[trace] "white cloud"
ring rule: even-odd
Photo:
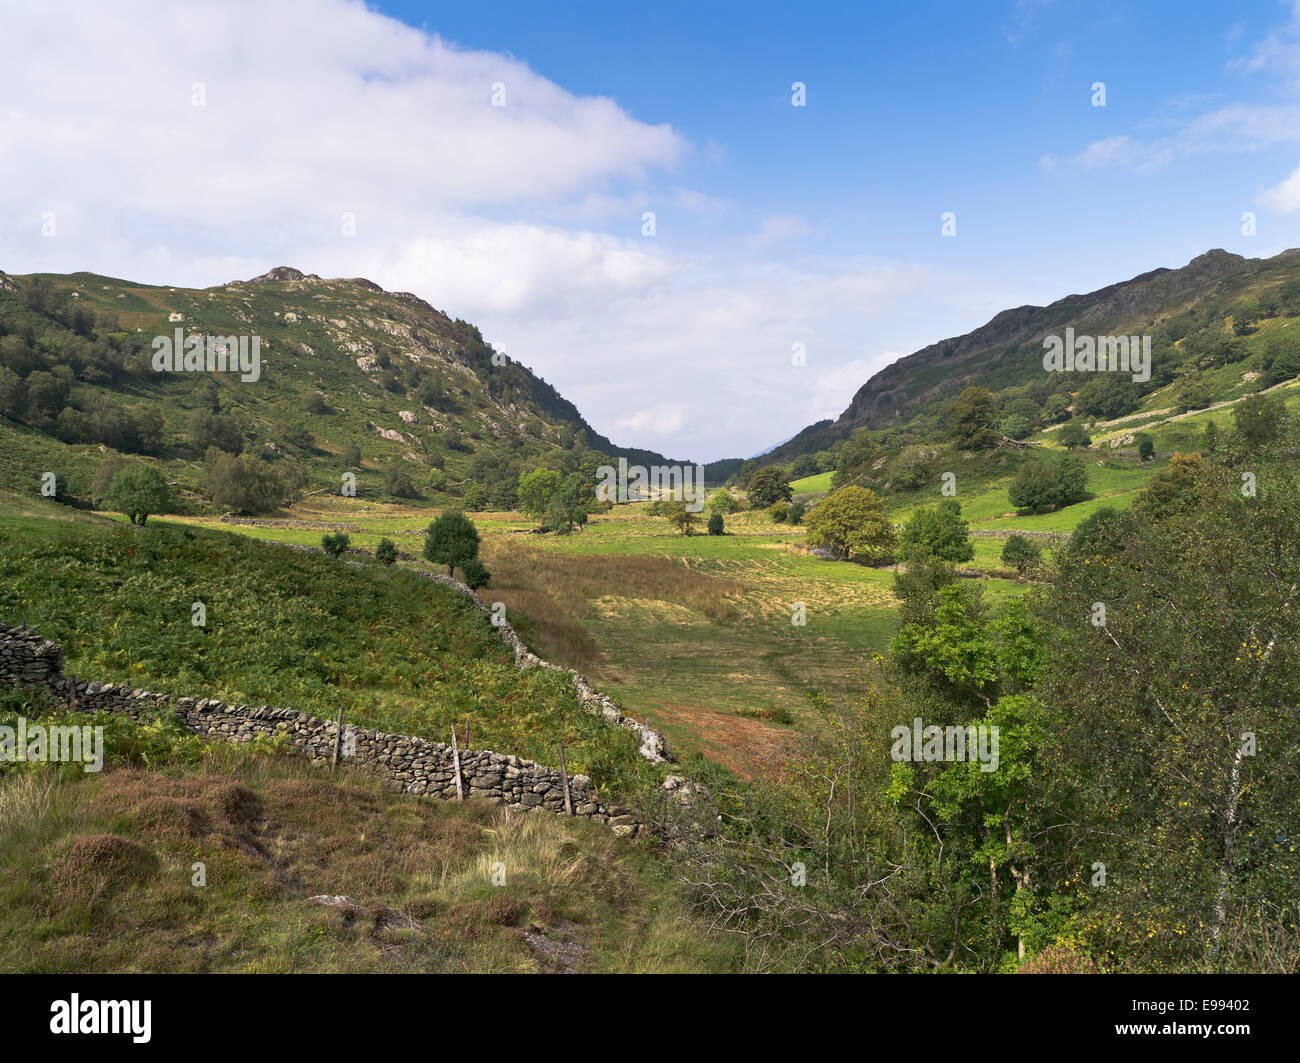
[[[642,122],[606,98],[577,96],[511,56],[466,50],[346,0],[322,0],[288,5],[240,0],[217,4],[133,0],[101,8],[59,0],[28,7],[4,0],[0,63],[13,90],[0,103],[0,155],[9,163],[0,190],[0,268],[13,272],[86,270],[168,285],[206,286],[289,265],[325,276],[364,276],[480,324],[486,337],[551,381],[601,431],[621,443],[701,460],[752,453],[847,405],[852,393],[888,359],[861,352],[912,348],[970,327],[973,299],[987,317],[1002,304],[983,278],[945,276],[909,263],[762,255],[764,249],[808,234],[807,223],[795,216],[742,217],[731,198],[683,186],[677,166],[691,156],[708,169],[725,159],[725,146],[708,138],[698,151],[670,126]],[[657,210],[659,239],[640,237],[640,213]],[[57,238],[39,236],[44,211],[57,212]],[[791,366],[791,344],[806,344],[808,365]],[[490,105],[495,82],[505,84],[506,108]],[[342,213],[355,214],[356,236],[342,235]],[[195,83],[202,83],[207,106],[191,106]]]
[[[1300,210],[1300,167],[1296,168],[1287,178],[1273,188],[1264,190],[1258,197],[1258,202],[1282,214],[1290,213]]]

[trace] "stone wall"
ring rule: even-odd
[[[0,683],[47,689],[61,702],[76,711],[122,713],[137,719],[143,711],[173,710],[190,729],[209,738],[237,743],[283,735],[298,753],[321,765],[332,762],[337,724],[288,709],[228,705],[214,700],[152,693],[117,684],[84,681],[64,674],[64,657],[61,647],[29,630],[0,622]],[[417,737],[388,734],[344,724],[341,760],[381,778],[391,789],[445,799],[457,797],[452,747]],[[537,808],[562,814],[565,810],[562,772],[512,755],[480,750],[461,750],[460,760],[463,794],[526,809]],[[618,835],[633,836],[648,828],[631,809],[601,802],[587,777],[579,774],[568,778],[573,814],[605,823]],[[667,793],[686,789],[686,780],[671,776],[664,786]]]

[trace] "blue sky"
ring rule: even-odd
[[[1015,2],[875,4],[569,4],[257,3],[175,5],[132,0],[116,20],[1,5],[0,63],[15,86],[0,117],[0,158],[30,163],[0,183],[0,269],[88,269],[160,283],[208,286],[285,263],[325,275],[364,275],[479,323],[488,338],[556,384],[600,430],[622,442],[699,460],[750,454],[842,409],[868,376],[899,355],[978,326],[1003,308],[1093,289],[1159,266],[1178,266],[1212,246],[1260,257],[1300,244],[1300,16],[1295,5],[1265,0],[1228,4]],[[53,210],[61,220],[56,240],[39,235],[39,217]],[[340,212],[356,214],[356,237],[338,235]],[[807,107],[791,107],[792,82],[807,84]],[[956,236],[939,234],[943,212],[956,213]],[[496,82],[505,86],[505,108],[487,103]],[[177,165],[180,157],[219,159],[217,166]],[[642,235],[642,212],[655,212],[655,235]],[[1242,235],[1244,212],[1256,214],[1256,236]],[[807,365],[790,364],[794,343],[805,345]],[[1105,83],[1106,107],[1091,104],[1097,81]],[[192,106],[193,84],[205,86],[204,106]]]

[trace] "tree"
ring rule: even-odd
[[[468,562],[478,557],[480,538],[474,524],[458,510],[448,510],[428,525],[423,551],[424,557],[432,563],[448,565],[448,577],[454,576],[455,567],[464,568]]]
[[[241,454],[245,444],[243,435],[234,419],[227,416],[214,414],[201,408],[195,412],[190,421],[189,434],[192,441],[196,446],[204,450],[210,447],[215,447],[230,454]]]
[[[789,508],[787,503],[783,501],[779,501],[769,506],[769,512],[772,518],[775,523],[784,523],[787,519],[789,515]]]
[[[871,489],[852,485],[835,491],[811,509],[805,519],[808,545],[831,550],[842,560],[854,560],[871,564],[883,563],[890,555],[895,541],[894,527],[885,514],[883,501]]]
[[[683,500],[664,500],[660,508],[661,514],[685,536],[693,535],[694,526],[699,519],[697,514],[689,509]]]
[[[149,465],[134,464],[121,469],[114,476],[103,501],[105,507],[122,513],[127,516],[132,524],[143,526],[151,514],[165,511],[169,503],[169,494],[167,484],[161,472]]]
[[[394,564],[397,558],[397,551],[394,543],[391,539],[384,537],[378,542],[375,552],[375,557],[378,562],[386,567]]]
[[[1262,447],[1282,439],[1287,420],[1287,410],[1281,398],[1275,395],[1264,396],[1256,394],[1242,400],[1233,407],[1233,416],[1236,429],[1243,443],[1252,448]]]
[[[1021,578],[1041,563],[1041,548],[1036,542],[1022,535],[1014,534],[1009,537],[1002,550],[1001,555],[1002,562],[1015,568]]]
[[[1155,446],[1153,437],[1146,433],[1140,433],[1135,437],[1137,443],[1139,458],[1143,462],[1150,460],[1154,453]]]
[[[790,523],[796,525],[801,524],[804,517],[807,511],[806,505],[800,501],[795,501],[790,504],[788,508],[788,519]]]
[[[725,534],[724,519],[721,512],[714,510],[710,516],[707,525],[707,533],[712,536],[722,535]]]
[[[909,562],[924,557],[930,557],[951,562],[968,562],[974,557],[974,545],[969,533],[967,522],[962,518],[960,505],[955,499],[945,499],[932,507],[924,507],[913,512],[904,526],[899,539],[898,556],[900,560]]]
[[[343,453],[343,463],[346,467],[359,469],[362,464],[362,454],[359,445],[354,441],[348,443],[345,447]]]
[[[1070,455],[1062,455],[1054,459],[1038,460],[1023,466],[1009,488],[1009,500],[1016,508],[1040,512],[1052,507],[1073,504],[1087,497],[1087,470],[1080,458]]]
[[[1079,421],[1071,421],[1062,427],[1058,435],[1059,442],[1067,449],[1071,450],[1082,447],[1088,447],[1091,443],[1092,439]]]
[[[998,420],[998,410],[991,393],[985,387],[966,387],[957,400],[950,404],[946,412],[948,420],[948,436],[953,445],[964,450],[978,450],[992,448],[999,442],[1000,434],[996,427]]]
[[[322,548],[326,553],[335,558],[339,557],[349,548],[350,540],[346,533],[338,532],[324,535],[321,541]]]
[[[751,477],[747,490],[750,504],[754,509],[768,508],[779,501],[790,501],[793,493],[784,470],[777,466],[764,466]]]
[[[1133,381],[1108,372],[1097,374],[1082,386],[1076,396],[1074,405],[1077,413],[1089,415],[1108,421],[1121,417],[1136,410],[1141,402],[1141,395],[1137,386]]]
[[[403,466],[394,464],[385,471],[385,491],[392,496],[402,498],[417,498],[417,492],[409,474]]]
[[[21,420],[26,411],[27,402],[25,381],[8,367],[0,366],[0,414],[16,421]]]
[[[466,486],[463,496],[463,501],[466,509],[472,511],[482,511],[487,506],[487,493],[482,485],[472,483]]]
[[[726,515],[736,511],[738,504],[738,499],[728,490],[724,489],[714,493],[709,502],[709,506],[712,511]]]
[[[268,512],[281,504],[287,496],[288,486],[267,462],[249,455],[235,456],[212,446],[205,459],[207,470],[207,489],[214,502],[235,512],[252,515]]]
[[[562,482],[561,474],[553,469],[543,468],[520,474],[518,489],[518,505],[522,511],[535,519],[544,518],[553,497],[559,492]]]

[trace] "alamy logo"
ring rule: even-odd
[[[648,469],[642,466],[629,466],[625,458],[620,458],[617,469],[608,465],[597,467],[596,498],[600,501],[628,502],[649,498],[661,499],[668,497],[677,501],[685,501],[687,511],[698,513],[703,509],[705,500],[704,471],[703,466],[653,466]]]
[[[101,1000],[81,1000],[78,994],[72,993],[69,1000],[55,1000],[51,1005],[50,1031],[54,1034],[130,1034],[134,1043],[143,1044],[151,1041],[151,1001]]]
[[[1075,336],[1073,328],[1066,328],[1064,337],[1052,334],[1043,339],[1044,350],[1043,367],[1047,372],[1132,372],[1132,380],[1139,383],[1149,381],[1151,373],[1151,335],[1135,336]]]
[[[0,762],[81,763],[85,772],[99,772],[103,765],[103,727],[44,725],[37,724],[29,726],[25,717],[19,717],[16,728],[0,724]]]
[[[260,378],[260,336],[233,335],[229,336],[216,336],[191,333],[187,336],[182,328],[176,328],[173,336],[161,335],[155,337],[152,342],[153,351],[152,366],[156,372],[239,372],[241,381],[252,382]]]
[[[922,718],[916,717],[910,729],[904,725],[895,726],[891,731],[893,742],[890,755],[896,761],[941,762],[979,762],[981,772],[997,771],[999,762],[999,730],[997,726],[923,726]]]

